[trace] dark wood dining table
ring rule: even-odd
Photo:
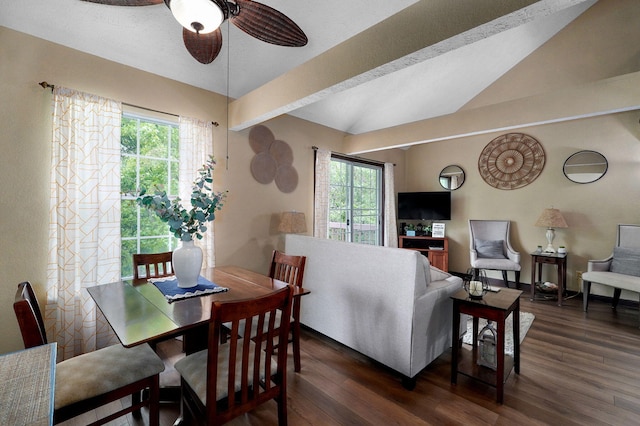
[[[135,281],[124,280],[88,288],[89,293],[124,347],[131,347],[145,343],[154,343],[180,335],[185,337],[185,352],[191,353],[206,347],[206,331],[213,301],[234,301],[263,296],[288,284],[284,282],[237,266],[225,266],[203,270],[201,275],[219,286],[228,288],[228,291],[203,295],[175,301],[170,303],[155,285],[145,280]],[[294,289],[294,297],[302,296],[308,292],[299,287]]]

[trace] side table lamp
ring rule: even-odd
[[[295,234],[299,233],[303,233],[307,231],[306,224],[305,214],[301,212],[291,211],[287,211],[281,213],[278,231],[282,233],[291,233]]]
[[[536,222],[535,226],[547,228],[546,237],[548,244],[543,253],[555,253],[556,251],[553,247],[553,240],[555,236],[554,228],[569,228],[564,218],[558,209],[550,208],[546,208],[542,213]]]

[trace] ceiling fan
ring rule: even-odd
[[[308,41],[307,37],[297,24],[282,13],[266,5],[250,0],[236,0],[232,1],[220,0],[81,0],[88,2],[118,6],[142,6],[155,5],[163,3],[170,9],[175,18],[183,27],[183,38],[185,46],[191,55],[202,64],[209,64],[216,58],[220,51],[222,44],[222,34],[219,26],[227,19],[236,26],[246,33],[262,41],[277,45],[292,47],[298,47],[305,46]]]

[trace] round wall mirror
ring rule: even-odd
[[[446,167],[440,172],[439,179],[440,184],[444,189],[451,190],[455,190],[461,187],[464,182],[465,178],[465,174],[462,168],[456,165],[451,165]]]
[[[589,183],[594,182],[601,178],[606,172],[608,168],[608,163],[605,157],[598,152],[585,150],[577,152],[570,156],[565,162],[563,167],[563,171],[566,177],[573,182],[580,183]]]

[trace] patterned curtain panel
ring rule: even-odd
[[[318,149],[316,152],[315,177],[314,212],[314,237],[327,239],[329,230],[328,225],[329,201],[330,170],[331,152],[323,149]]]
[[[385,163],[384,168],[384,246],[391,247],[398,247],[395,194],[394,172],[395,166],[391,163]]]
[[[45,322],[50,340],[58,342],[58,360],[63,360],[117,342],[108,324],[96,311],[95,305],[85,288],[120,280],[120,155],[121,105],[114,101],[56,86],[53,97],[53,116],[49,242],[49,256],[47,272],[47,299],[45,311]]]
[[[180,117],[179,122],[180,145],[179,186],[179,196],[184,206],[188,211],[190,204],[193,182],[198,176],[197,171],[202,168],[209,156],[213,154],[213,126],[211,122],[206,122],[192,118]],[[202,240],[195,240],[195,243],[201,247],[203,251],[203,268],[215,266],[214,229],[215,221],[208,224],[208,228]]]

